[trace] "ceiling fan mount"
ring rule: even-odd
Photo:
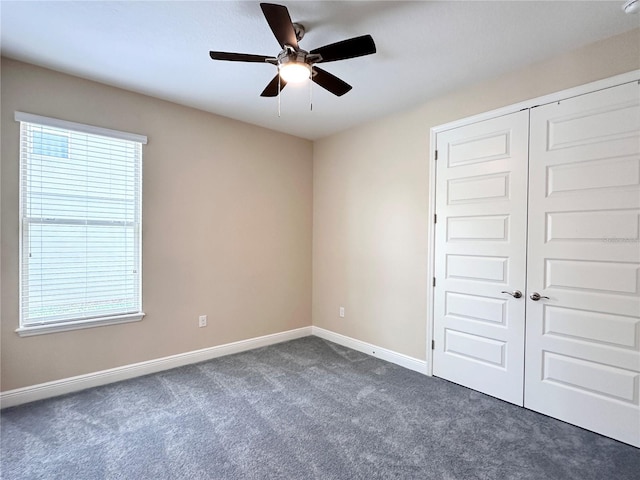
[[[292,26],[293,26],[297,41],[301,41],[304,37],[306,31],[305,27],[301,24],[293,21]]]
[[[273,97],[278,95],[288,82],[303,80],[307,78],[337,96],[342,96],[353,88],[350,85],[328,72],[316,66],[317,64],[359,57],[376,53],[376,47],[372,37],[368,35],[352,38],[307,51],[299,47],[298,42],[304,37],[305,29],[303,25],[292,22],[288,10],[285,6],[267,3],[261,3],[260,5],[266,20],[282,49],[276,57],[270,56],[214,51],[210,51],[210,57],[215,60],[265,63],[277,66],[279,71],[260,95],[264,97]]]

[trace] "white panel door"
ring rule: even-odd
[[[531,114],[528,266],[525,407],[640,447],[640,88],[636,82],[532,109]],[[545,298],[535,301],[529,298],[535,291]]]
[[[434,303],[434,350],[433,371],[435,375],[519,405],[523,402],[524,318],[525,299],[512,297],[506,292],[525,291],[528,111],[517,113],[443,132],[437,134],[437,163],[435,268],[436,280]]]

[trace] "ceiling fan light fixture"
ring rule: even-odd
[[[640,0],[626,0],[622,6],[622,9],[625,13],[630,14],[635,14],[639,12],[640,10]]]
[[[362,35],[319,47],[309,51],[303,50],[298,44],[304,34],[305,30],[303,26],[292,22],[286,6],[268,3],[259,3],[266,20],[282,50],[276,57],[260,55],[214,51],[209,52],[211,59],[231,61],[260,63],[273,65],[278,68],[278,73],[274,76],[261,93],[261,97],[279,97],[282,90],[288,83],[301,83],[308,79],[338,97],[344,95],[352,89],[350,85],[334,75],[316,66],[317,64],[349,59],[376,53],[376,47],[371,35]]]
[[[311,67],[307,64],[303,62],[292,61],[279,65],[279,71],[280,75],[283,80],[288,83],[299,83],[310,78],[311,72]]]

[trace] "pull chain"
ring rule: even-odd
[[[278,69],[278,116],[280,119],[281,115],[281,78]]]
[[[312,74],[310,74],[309,81],[309,89],[310,107],[310,111],[313,111],[313,95],[312,97],[313,87]]]

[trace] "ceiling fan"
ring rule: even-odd
[[[210,51],[210,57],[215,60],[266,63],[278,66],[278,73],[269,83],[260,95],[264,97],[275,97],[290,82],[302,81],[309,78],[314,82],[337,96],[341,96],[351,90],[352,86],[328,72],[316,66],[318,64],[358,57],[376,53],[376,47],[372,37],[367,35],[352,38],[307,51],[300,48],[298,42],[304,35],[305,31],[303,26],[292,22],[287,8],[281,5],[266,3],[260,3],[261,9],[272,31],[282,50],[276,57],[237,53]]]

